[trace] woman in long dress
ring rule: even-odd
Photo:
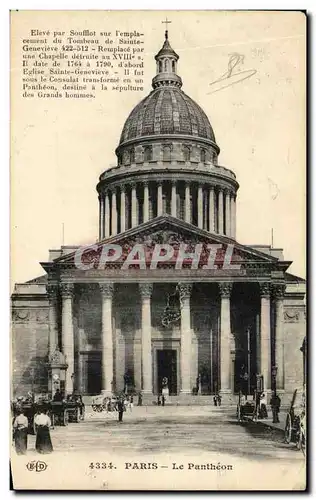
[[[27,417],[23,413],[23,409],[17,409],[16,416],[13,423],[13,433],[16,453],[20,455],[22,454],[26,454],[27,448],[28,421]]]
[[[38,415],[35,416],[34,421],[36,433],[36,443],[35,447],[38,452],[43,454],[47,453],[51,453],[53,450],[52,444],[50,436],[50,431],[51,421],[48,415],[46,409],[41,409]]]

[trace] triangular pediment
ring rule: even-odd
[[[180,248],[188,254],[192,254],[198,245],[202,245],[201,256],[199,266],[205,266],[209,260],[210,249],[216,253],[215,264],[220,267],[225,260],[225,255],[230,254],[230,263],[244,265],[259,264],[265,266],[275,265],[279,262],[277,258],[238,243],[230,238],[209,232],[168,215],[164,215],[112,237],[103,240],[90,247],[86,247],[82,254],[83,262],[88,263],[93,260],[97,261],[96,257],[101,255],[104,247],[109,248],[113,247],[113,253],[116,247],[123,250],[113,262],[106,262],[106,267],[119,268],[136,246],[143,249],[147,267],[152,257],[155,247],[169,245],[174,249],[174,253],[167,262],[160,263],[157,267],[172,267],[176,262]],[[57,259],[53,262],[61,265],[66,264],[70,265],[75,263],[75,252]],[[184,267],[190,264],[189,259],[184,259]],[[139,254],[135,254],[135,260],[139,258]]]

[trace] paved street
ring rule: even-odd
[[[132,413],[125,411],[123,424],[117,421],[117,413],[95,413],[91,411],[87,412],[85,421],[77,424],[70,424],[66,427],[57,427],[51,431],[51,435],[55,452],[64,451],[66,446],[72,452],[80,451],[103,450],[115,449],[115,453],[126,454],[126,450],[135,453],[164,453],[170,451],[185,452],[189,449],[195,452],[207,452],[224,453],[233,456],[244,456],[255,459],[265,458],[270,459],[282,458],[298,461],[302,460],[301,453],[296,451],[293,447],[282,443],[282,433],[254,423],[248,422],[238,424],[232,410],[228,410],[205,407],[134,407]],[[34,449],[35,437],[29,435],[29,450]]]
[[[56,428],[50,432],[55,452],[50,455],[38,455],[35,451],[35,436],[29,436],[28,455],[14,458],[14,466],[30,487],[56,489],[75,488],[79,486],[85,489],[211,489],[256,489],[260,490],[279,489],[305,489],[305,461],[302,453],[296,450],[294,446],[283,444],[283,435],[278,431],[250,422],[238,424],[232,409],[208,407],[151,406],[134,408],[132,413],[125,412],[123,424],[118,422],[116,413],[95,413],[88,411],[84,422]],[[25,475],[27,462],[45,459],[47,473]],[[113,464],[113,468],[109,469],[108,463]]]

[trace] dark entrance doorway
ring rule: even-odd
[[[101,393],[101,356],[93,355],[88,357],[87,364],[87,393],[90,395],[97,395]]]
[[[157,350],[157,361],[158,383],[158,392],[161,393],[162,389],[162,381],[165,376],[168,380],[168,386],[170,395],[177,395],[177,351],[172,349],[165,349],[163,350]]]

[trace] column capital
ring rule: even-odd
[[[62,283],[60,287],[61,294],[63,299],[71,299],[73,296],[74,291],[74,287],[73,283]]]
[[[274,299],[277,300],[282,300],[284,297],[286,289],[286,285],[284,284],[272,284],[271,287],[271,291]]]
[[[53,300],[57,298],[58,285],[56,284],[52,284],[48,283],[46,286],[46,289],[49,300]]]
[[[142,298],[149,298],[151,297],[153,288],[153,284],[151,283],[139,283],[139,290]]]
[[[109,283],[99,283],[99,287],[101,292],[102,297],[107,298],[112,298],[114,287],[112,282],[107,282]]]
[[[218,283],[219,289],[220,294],[222,298],[230,298],[231,293],[233,284],[230,282],[221,282],[223,283]]]
[[[125,193],[126,189],[126,185],[125,184],[121,184],[120,187],[121,194]]]
[[[190,283],[180,283],[182,282],[178,283],[177,287],[179,294],[180,300],[180,304],[182,304],[182,302],[185,298],[186,299],[190,298],[192,290],[192,284]]]
[[[149,187],[149,180],[145,180],[143,181],[142,182],[144,189],[145,187]]]
[[[260,288],[260,294],[262,298],[268,298],[270,297],[271,289],[271,283],[269,282],[264,282],[259,284]]]

